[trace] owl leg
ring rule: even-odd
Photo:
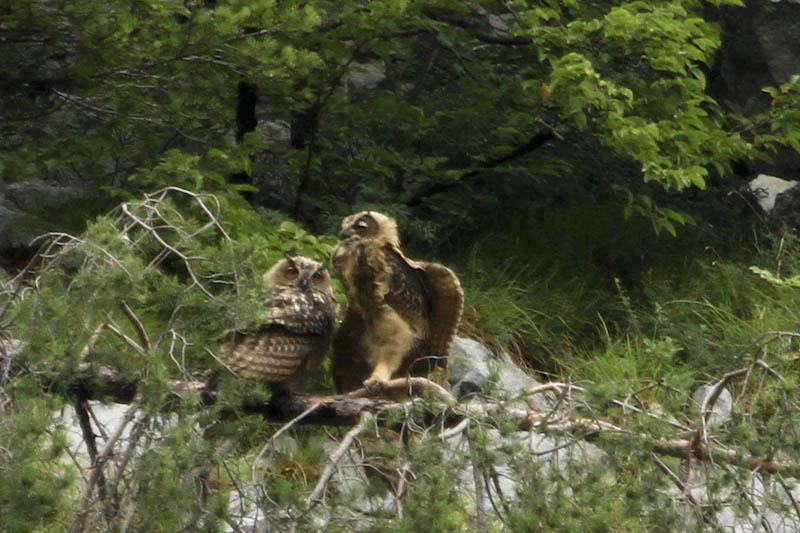
[[[381,389],[383,383],[391,379],[392,375],[401,365],[404,359],[411,350],[414,340],[414,335],[412,330],[406,322],[394,311],[389,308],[384,310],[374,320],[367,336],[366,349],[368,361],[372,367],[372,374],[364,381],[364,385],[371,393]]]

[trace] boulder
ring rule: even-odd
[[[792,187],[777,195],[775,199],[774,208],[770,213],[770,217],[773,222],[792,228],[796,231],[800,230],[800,187]]]
[[[746,2],[741,6],[731,6],[723,8],[719,17],[722,27],[722,44],[714,70],[710,78],[710,87],[713,94],[736,111],[750,114],[762,111],[769,105],[771,98],[761,90],[765,86],[773,86],[786,82],[791,75],[800,73],[800,4],[795,1],[768,1]]]
[[[350,62],[348,73],[345,76],[343,81],[347,88],[358,89],[373,89],[386,79],[386,69],[385,65],[382,61],[358,62]]]
[[[761,89],[767,86],[776,86],[788,81],[791,75],[800,73],[800,2],[796,0],[747,1],[741,6],[726,6],[717,12],[722,29],[722,45],[718,53],[714,67],[709,74],[709,93],[727,108],[745,115],[752,115],[768,109],[772,102],[771,97]],[[782,148],[774,155],[774,164],[756,163],[755,168],[781,174],[796,173],[800,167],[800,154],[788,148]]]
[[[481,391],[485,382],[490,376],[489,360],[494,356],[490,350],[480,343],[469,338],[456,337],[453,342],[447,368],[448,374],[448,382],[454,395],[460,397]]]
[[[542,384],[510,361],[497,358],[486,346],[472,339],[456,337],[451,348],[451,354],[448,364],[448,382],[454,395],[459,398],[471,394],[488,393],[512,399],[521,399],[530,390]],[[538,394],[525,398],[524,405],[540,410],[549,410],[553,404],[553,399],[548,394]]]
[[[731,393],[727,388],[724,387],[714,402],[710,405],[710,409],[707,420],[707,424],[716,425],[730,419],[732,411],[733,401]],[[703,385],[696,390],[693,395],[693,399],[698,407],[702,407],[703,403],[712,391],[713,386],[707,385]]]
[[[24,346],[23,341],[15,339],[6,339],[0,338],[0,359],[12,359],[18,355],[22,350]]]
[[[68,210],[71,203],[84,198],[84,194],[78,187],[60,186],[38,181],[21,182],[9,184],[0,181],[0,265],[13,272],[23,267],[33,253],[32,240],[54,228],[54,214]]]
[[[764,174],[759,174],[756,178],[750,181],[749,186],[750,191],[754,194],[760,207],[765,213],[770,214],[775,207],[778,197],[795,188],[798,182]],[[787,203],[782,200],[783,204]]]

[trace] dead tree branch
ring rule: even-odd
[[[379,423],[390,414],[399,415],[401,420],[409,416],[421,416],[411,406],[424,406],[422,424],[439,418],[444,427],[457,427],[466,418],[491,418],[501,415],[520,429],[544,433],[568,433],[580,439],[593,440],[600,435],[639,438],[657,454],[682,458],[694,458],[706,461],[721,461],[771,473],[800,477],[800,463],[761,456],[756,456],[702,438],[702,433],[693,432],[684,438],[658,438],[628,430],[604,420],[572,416],[553,419],[551,411],[541,411],[531,408],[511,407],[495,401],[457,403],[450,393],[440,386],[423,378],[400,378],[386,383],[380,396],[371,396],[364,388],[338,396],[321,396],[298,394],[278,395],[267,405],[244,406],[243,410],[251,414],[259,414],[272,421],[288,421],[301,417],[292,423],[355,426],[361,424],[365,413],[377,416]],[[110,394],[120,403],[134,403],[127,416],[134,417],[137,383],[120,377],[110,368],[84,363],[72,389],[82,391],[86,399],[103,398]],[[171,396],[165,408],[176,405],[188,390],[200,394],[205,405],[216,403],[216,395],[206,382],[195,380],[171,380]],[[716,383],[714,390],[756,368],[773,377],[777,375],[765,362],[756,359],[751,366],[728,373]],[[102,465],[105,453],[110,453],[107,445],[94,462]],[[703,414],[712,402],[710,394],[700,409]],[[418,396],[422,392],[432,392],[433,399],[424,400]],[[12,368],[10,375],[24,374],[27,370]],[[541,392],[559,387],[547,385],[534,392]],[[43,379],[43,385],[49,389],[50,383]],[[89,486],[94,487],[98,480],[94,478]]]
[[[91,475],[89,481],[85,486],[80,509],[78,513],[73,531],[79,532],[84,530],[85,519],[88,513],[91,502],[91,497],[96,485],[98,497],[103,507],[103,511],[107,521],[113,519],[114,511],[109,500],[105,475],[99,457],[94,430],[92,424],[88,406],[86,400],[77,400],[74,407],[87,449],[92,466]]]
[[[110,458],[118,441],[128,425],[136,416],[141,398],[136,398],[132,402],[114,433],[108,438],[102,451],[97,453],[94,436],[88,417],[88,413],[80,401],[75,405],[88,447],[90,443],[91,474],[88,482],[85,486],[82,494],[80,507],[72,530],[78,532],[84,531],[85,520],[88,515],[92,501],[92,495],[96,486],[98,491],[98,495],[103,505],[103,510],[107,523],[111,523],[116,515],[117,508],[107,491],[107,484],[104,471],[105,465]]]
[[[358,437],[375,418],[370,412],[363,412],[360,417],[360,422],[347,433],[338,447],[330,456],[328,461],[316,485],[306,500],[309,509],[313,507],[321,501],[326,488],[331,478],[335,472],[338,464]]]
[[[151,344],[145,328],[137,316],[124,300],[120,300],[120,306],[123,312],[134,327],[139,337],[142,348],[146,351],[151,349]]]

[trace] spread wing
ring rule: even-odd
[[[438,263],[417,263],[424,272],[428,283],[430,298],[429,328],[430,332],[430,349],[432,355],[445,358],[449,357],[451,345],[458,329],[463,309],[464,294],[457,276],[452,270]]]
[[[428,318],[430,314],[431,301],[428,281],[424,271],[410,261],[398,250],[393,247],[386,247],[385,252],[386,261],[391,273],[388,292],[384,297],[384,301],[388,304],[407,321],[412,325]]]
[[[385,300],[405,318],[409,315],[424,316],[427,322],[430,355],[445,358],[449,357],[451,344],[456,334],[463,309],[463,291],[456,275],[452,270],[438,263],[411,261],[398,250],[392,249],[391,253],[387,252],[387,261],[392,262],[393,274],[391,282],[392,289]]]

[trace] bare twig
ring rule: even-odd
[[[111,331],[123,340],[137,352],[141,355],[145,355],[145,351],[143,347],[125,333],[113,320],[109,314],[106,314],[107,323],[105,328]]]
[[[316,485],[305,501],[309,509],[313,508],[316,504],[320,502],[327,485],[334,473],[339,462],[358,436],[362,433],[369,423],[375,420],[374,415],[368,412],[364,412],[361,416],[358,424],[347,433],[338,447],[331,455]]]
[[[700,520],[706,523],[710,523],[711,519],[703,512],[701,506],[691,493],[690,488],[681,480],[679,476],[668,467],[654,452],[651,457],[656,464],[673,482],[680,491],[684,498],[691,504]]]
[[[756,359],[750,366],[732,371],[725,374],[712,386],[710,391],[704,398],[700,408],[700,432],[705,451],[719,450],[720,448],[711,445],[709,441],[708,428],[708,417],[711,413],[716,402],[725,386],[726,386],[734,379],[744,375],[749,375],[754,368],[760,368],[764,370],[769,374],[783,381],[783,377],[772,369],[767,363],[760,359]],[[726,457],[730,457],[727,450],[722,450]],[[760,463],[757,459],[753,464],[760,465]],[[745,462],[750,462],[750,459],[745,459]],[[714,459],[711,455],[707,459]],[[767,461],[767,463],[772,463],[772,461]]]
[[[31,241],[31,245],[42,240],[44,243],[37,254],[38,260],[53,259],[64,252],[67,247],[76,247],[79,245],[86,245],[93,249],[98,251],[109,260],[110,263],[124,272],[128,277],[132,279],[132,275],[121,261],[106,249],[89,241],[85,241],[69,234],[58,232],[52,232],[37,237]],[[49,265],[47,263],[45,270]]]
[[[138,335],[144,350],[149,351],[151,348],[151,344],[147,332],[142,323],[137,316],[124,300],[120,300],[120,306],[126,316],[132,324]]]
[[[103,322],[96,328],[90,336],[80,355],[80,361],[85,362],[93,352],[94,346],[97,340],[101,334],[108,326],[107,322]]]
[[[447,430],[440,433],[439,438],[444,441],[449,439],[457,435],[465,433],[469,426],[470,418],[465,417],[464,419],[455,426]]]
[[[716,443],[710,438],[655,438],[650,435],[634,433],[606,421],[579,417],[561,418],[553,421],[551,412],[511,407],[491,402],[453,404],[451,394],[422,378],[389,381],[384,392],[431,390],[441,399],[428,404],[427,416],[434,417],[448,427],[457,426],[466,418],[494,417],[497,413],[521,429],[543,433],[556,432],[569,433],[581,439],[590,439],[599,434],[637,437],[650,444],[655,453],[682,458],[692,457],[706,461],[716,460],[762,470],[773,474],[800,475],[800,464],[792,461],[756,456]],[[252,412],[257,412],[273,420],[282,418],[291,420],[278,435],[296,423],[313,423],[351,425],[360,421],[364,412],[378,415],[395,412],[403,418],[417,416],[409,407],[412,403],[392,401],[381,397],[368,397],[364,389],[339,396],[311,396],[293,395],[285,399],[277,411],[271,406],[248,408]],[[127,390],[132,386],[131,382],[115,375],[111,369],[105,368],[103,378],[104,388],[96,393],[108,394],[108,390],[116,387]],[[717,390],[737,377],[746,376],[751,367],[730,372],[715,384]],[[180,395],[187,389],[185,380],[173,380],[174,398],[180,399]],[[203,382],[192,380],[190,388],[202,394],[208,393]],[[757,362],[753,366],[763,370],[762,376],[773,378],[778,375]],[[132,393],[120,394],[120,401],[130,401]],[[88,366],[83,371],[98,372],[104,368]],[[712,400],[708,398],[700,410],[707,410]],[[87,389],[86,393],[90,399],[94,391]],[[213,402],[213,395],[208,394],[208,401]],[[91,384],[82,378],[84,384]],[[462,431],[458,428],[454,432]]]
[[[215,299],[214,295],[207,290],[198,277],[191,265],[192,261],[205,259],[201,257],[193,257],[185,255],[172,245],[167,242],[158,232],[157,228],[152,226],[133,213],[128,203],[123,203],[121,206],[122,211],[150,234],[162,246],[167,250],[182,260],[190,277],[194,283],[205,295],[211,299]]]
[[[400,393],[410,396],[418,395],[425,391],[433,392],[440,400],[450,404],[456,404],[456,399],[446,389],[432,381],[425,378],[417,377],[407,377],[394,379],[383,383],[380,390],[381,395],[388,393]],[[343,395],[343,398],[364,398],[373,396],[375,395],[365,388],[361,388]]]
[[[484,472],[484,486],[487,487],[486,494],[496,515],[500,517],[505,523],[507,515],[510,513],[510,509],[505,495],[504,495],[496,469],[491,465],[488,470]],[[488,480],[491,480],[492,486],[502,509],[502,513],[493,495],[493,491],[489,487]]]
[[[266,451],[271,449],[276,439],[293,426],[298,423],[320,407],[320,403],[313,403],[305,410],[283,426],[277,431],[272,436],[264,445],[251,466],[251,471],[253,482],[257,485],[259,482],[257,475],[257,467],[260,463]]]
[[[116,473],[110,487],[114,494],[119,494],[119,486],[129,463],[136,453],[141,451],[138,447],[141,438],[147,426],[147,420],[139,420],[134,423],[134,426],[130,434],[129,441],[125,451],[122,454],[121,458],[116,466]]]
[[[551,382],[530,389],[525,392],[525,396],[528,397],[539,394],[555,391],[565,393],[573,390],[581,392],[585,392],[586,389],[577,385],[569,383]],[[618,406],[655,419],[686,431],[691,431],[691,428],[676,421],[668,419],[664,417],[637,407],[621,400],[611,399],[611,403]]]
[[[398,470],[399,480],[395,491],[396,495],[397,515],[398,519],[402,519],[404,512],[403,499],[405,495],[408,478],[414,476],[409,464],[411,463],[405,462],[402,467]]]
[[[92,427],[87,400],[80,399],[75,403],[74,407],[87,449],[92,466],[92,473],[90,479],[85,488],[81,509],[77,515],[74,531],[84,531],[85,519],[88,512],[88,507],[93,489],[97,486],[99,498],[103,506],[104,514],[107,521],[113,520],[114,511],[108,496],[106,479],[102,468],[99,463],[96,436]]]
[[[781,476],[776,476],[776,480],[784,491],[788,500],[790,501],[793,508],[797,517],[800,517],[800,506],[791,489],[785,482]]]

